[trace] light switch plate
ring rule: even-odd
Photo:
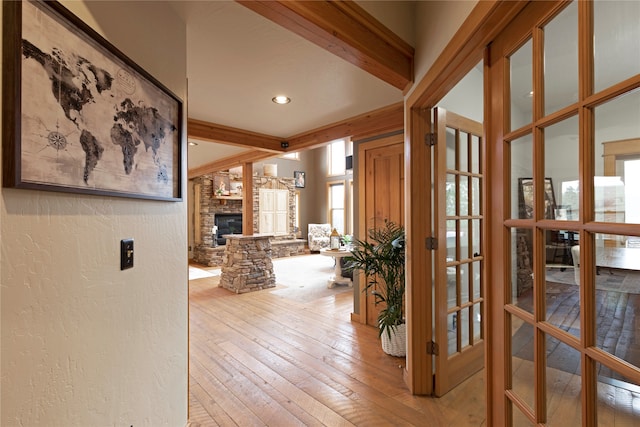
[[[121,270],[132,268],[134,265],[134,243],[133,239],[122,239],[121,242]]]

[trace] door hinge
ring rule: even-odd
[[[436,250],[437,248],[437,239],[433,237],[429,237],[425,239],[425,246],[427,250]]]
[[[433,341],[429,341],[431,342],[427,342],[427,354],[432,355],[436,355],[436,357],[439,353],[439,349],[438,344]]]
[[[436,134],[434,133],[429,133],[425,134],[425,144],[432,147],[432,146],[436,145],[436,139],[437,141]]]

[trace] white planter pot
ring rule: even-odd
[[[406,356],[406,324],[402,324],[390,329],[391,333],[389,338],[387,331],[383,332],[381,337],[382,341],[382,348],[385,353],[393,356],[402,357]]]

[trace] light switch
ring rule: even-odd
[[[134,265],[134,243],[133,239],[122,239],[121,242],[121,270],[132,268]]]

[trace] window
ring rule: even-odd
[[[607,179],[616,180],[620,185],[615,194],[617,202],[615,206],[617,215],[608,218],[615,222],[630,223],[640,223],[640,215],[638,211],[640,204],[640,197],[637,192],[637,185],[640,181],[640,174],[638,170],[640,163],[640,138],[627,139],[603,142],[603,173]],[[621,105],[619,109],[635,108],[639,98],[636,93],[630,101]],[[606,196],[611,199],[612,194],[600,195],[596,194],[596,203],[606,203]],[[637,134],[637,130],[633,130],[634,134]]]
[[[354,234],[354,226],[353,222],[354,212],[354,190],[353,181],[351,178],[348,182],[349,193],[348,194],[348,208],[349,208],[347,224],[347,229],[345,230],[345,234]]]
[[[561,193],[560,202],[558,205],[559,209],[565,209],[561,213],[560,218],[556,217],[556,219],[574,220],[578,220],[579,198],[579,180],[571,180],[561,182]]]
[[[333,183],[329,183],[328,190],[328,210],[329,221],[331,224],[332,228],[334,228],[341,234],[345,234],[345,187],[344,182],[337,182]]]
[[[292,152],[290,153],[283,154],[282,156],[279,156],[284,159],[295,160],[300,160],[300,157],[299,152]]]
[[[346,154],[346,141],[342,139],[333,142],[327,146],[328,164],[327,172],[329,176],[344,175],[346,172]]]
[[[640,223],[640,195],[634,187],[633,185],[625,185],[625,211],[627,216],[626,221],[628,223]],[[624,179],[625,183],[640,183],[640,159],[635,159],[633,160],[628,160],[624,162]]]

